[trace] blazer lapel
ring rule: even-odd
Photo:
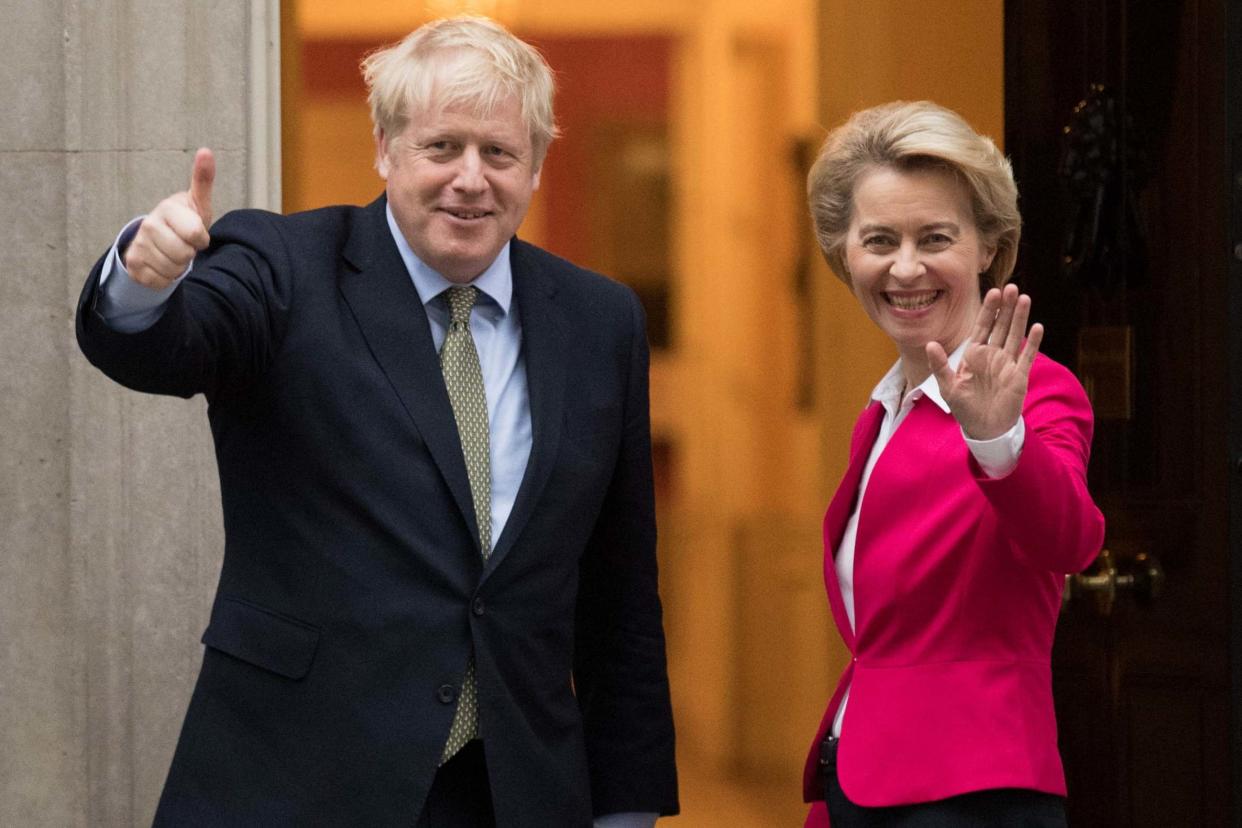
[[[931,399],[925,396],[918,400],[899,428],[894,433],[888,445],[896,447],[892,454],[896,458],[908,458],[914,456],[943,457],[942,453],[951,441],[965,448],[960,436],[960,428],[945,427],[955,425],[953,415],[944,411]],[[873,471],[873,479],[878,474],[882,481],[890,472],[882,460]],[[887,468],[881,470],[881,464]]]
[[[362,219],[355,224],[343,252],[347,264],[340,276],[339,289],[355,317],[373,355],[385,373],[426,444],[463,517],[477,540],[478,532],[461,445],[424,308],[394,242],[386,220],[384,196],[365,208]]]
[[[498,566],[511,549],[531,515],[548,480],[556,458],[562,426],[565,377],[565,357],[568,347],[565,325],[553,300],[556,288],[554,280],[532,261],[525,244],[514,238],[510,249],[515,302],[521,316],[522,354],[525,364],[530,404],[532,444],[529,460],[510,515],[484,570],[484,579]]]
[[[835,555],[843,535],[846,523],[854,507],[862,474],[883,420],[884,407],[876,402],[872,402],[859,418],[852,442],[850,460],[844,477],[837,489],[825,515],[823,527],[824,553],[824,577],[833,616],[845,642],[852,652],[854,645],[854,635],[844,605],[835,569]]]

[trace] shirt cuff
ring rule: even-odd
[[[1025,433],[1024,419],[1020,416],[1014,426],[1007,432],[995,438],[987,440],[974,440],[963,434],[964,439],[971,453],[986,475],[991,478],[1001,478],[1012,472],[1018,463],[1024,443]]]
[[[659,815],[653,812],[624,812],[595,817],[594,822],[594,828],[653,828]]]
[[[136,333],[151,327],[160,317],[174,290],[191,270],[193,263],[172,283],[163,289],[155,290],[140,284],[133,280],[123,264],[122,253],[132,241],[144,216],[134,219],[122,229],[108,254],[101,273],[99,293],[95,309],[109,327],[121,333]]]

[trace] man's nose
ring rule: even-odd
[[[453,182],[454,188],[462,192],[477,193],[486,189],[487,185],[482,157],[477,147],[467,146],[458,159],[457,172]]]

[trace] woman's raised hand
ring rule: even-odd
[[[967,436],[976,440],[988,440],[1002,435],[1014,426],[1020,416],[1027,388],[1029,373],[1043,337],[1043,326],[1037,323],[1026,332],[1032,300],[1011,283],[1002,290],[994,288],[987,292],[969,337],[969,342],[956,372],[949,367],[947,353],[937,341],[925,345],[929,366],[938,383],[942,396]]]

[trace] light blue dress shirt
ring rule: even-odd
[[[521,348],[521,328],[519,310],[515,303],[508,242],[491,265],[471,283],[481,295],[470,316],[470,328],[479,356],[488,406],[491,473],[491,504],[493,545],[503,534],[528,462],[532,444],[532,434],[527,376]],[[100,278],[101,291],[96,309],[111,328],[125,333],[137,332],[155,324],[177,285],[189,274],[193,264],[169,287],[156,291],[132,281],[121,260],[119,249],[128,245],[141,221],[141,217],[134,219],[118,235]],[[397,227],[391,208],[386,206],[388,226],[426,312],[437,354],[444,342],[450,311],[441,294],[454,284],[420,260]],[[595,828],[653,828],[658,816],[654,813],[616,813],[595,819]]]
[[[470,283],[481,292],[470,316],[470,329],[480,360],[489,418],[489,453],[491,465],[491,521],[493,546],[501,536],[513,506],[531,452],[532,436],[528,387],[524,360],[521,353],[521,327],[519,311],[514,302],[509,243],[506,243],[492,264]],[[392,235],[425,309],[437,354],[443,345],[450,315],[444,292],[455,285],[419,259],[398,228],[390,207],[386,207],[387,219]]]

